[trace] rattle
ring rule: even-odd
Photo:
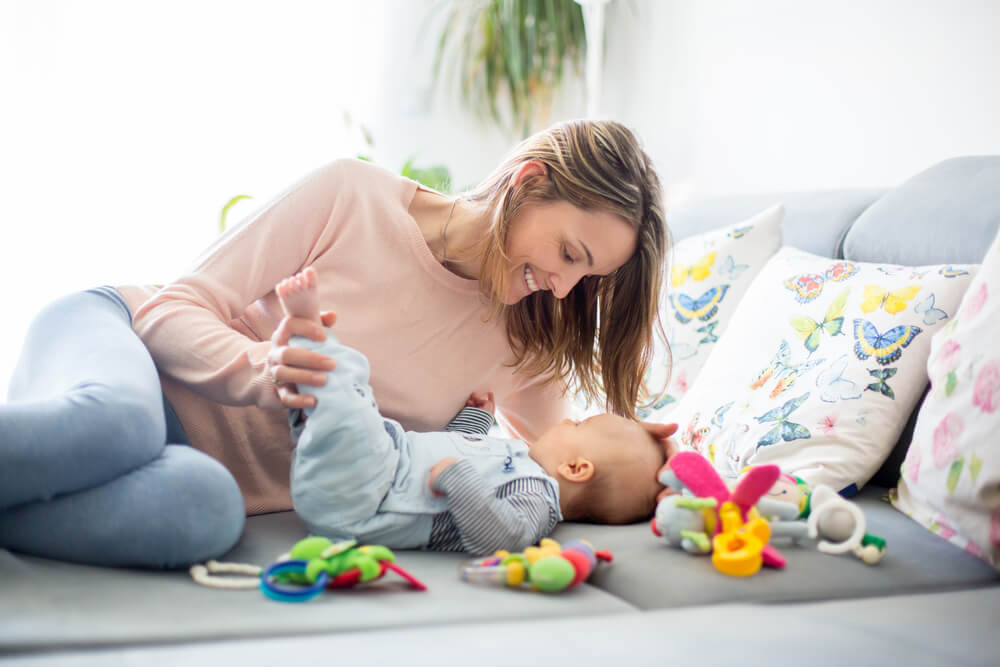
[[[499,550],[493,556],[464,563],[459,570],[460,579],[469,583],[496,584],[519,588],[526,584],[533,590],[545,592],[559,592],[573,587],[589,578],[599,562],[610,562],[613,558],[609,550],[595,551],[592,545],[584,540],[569,541],[563,547],[554,539],[544,537],[537,546],[527,547],[523,553]]]

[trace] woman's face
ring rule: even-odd
[[[586,211],[563,201],[530,204],[525,207],[512,222],[508,235],[507,251],[510,261],[507,293],[501,298],[506,305],[513,305],[533,292],[543,290],[551,291],[556,298],[563,299],[582,277],[589,275],[606,275],[615,271],[631,258],[636,249],[637,233],[625,220],[607,211]]]

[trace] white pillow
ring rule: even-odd
[[[672,356],[672,369],[661,341],[657,341],[647,383],[651,390],[657,391],[664,387],[669,372],[670,383],[665,392],[652,407],[638,409],[641,418],[656,421],[666,420],[676,401],[681,398],[696,378],[718,339],[728,326],[733,313],[755,277],[781,246],[784,209],[780,203],[739,223],[683,239],[674,248],[661,302],[660,314]]]
[[[924,370],[933,331],[943,326],[965,292],[973,267],[926,266],[913,268],[827,259],[786,246],[773,257],[755,279],[695,383],[670,416],[681,425],[681,443],[708,456],[722,472],[735,475],[746,465],[772,463],[814,485],[826,484],[849,495],[867,482],[890,452],[928,381]]]
[[[920,408],[913,438],[902,467],[898,488],[889,496],[895,506],[935,533],[1000,569],[1000,445],[996,439],[1000,428],[1000,353],[996,344],[1000,334],[1000,239],[999,235],[990,248],[955,317],[933,337],[927,371],[931,381],[931,391]]]

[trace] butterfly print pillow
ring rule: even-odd
[[[784,207],[779,204],[741,222],[681,240],[674,247],[670,261],[669,277],[663,291],[660,316],[669,344],[670,355],[658,340],[646,383],[659,395],[652,405],[639,406],[638,411],[643,419],[669,421],[669,411],[696,378],[753,279],[781,246]]]
[[[824,258],[786,246],[768,261],[737,306],[721,339],[694,382],[669,416],[679,423],[682,444],[707,456],[725,473],[736,474],[746,465],[773,463],[813,484],[823,483],[850,495],[867,482],[891,451],[907,419],[927,385],[925,366],[932,336],[952,319],[976,267],[899,267]],[[677,314],[698,323],[697,312],[711,306],[701,295]]]

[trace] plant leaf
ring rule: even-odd
[[[223,207],[220,213],[219,222],[219,233],[225,232],[226,228],[227,216],[229,211],[235,204],[244,199],[251,199],[251,195],[237,195],[228,201]]]
[[[946,485],[948,489],[949,495],[953,495],[959,479],[964,463],[964,458],[958,458],[951,464],[947,476]]]
[[[969,468],[970,476],[972,480],[973,484],[977,483],[978,477],[984,460],[973,454],[970,456]]]
[[[945,395],[950,396],[954,391],[957,385],[957,375],[955,371],[951,371],[946,375]]]

